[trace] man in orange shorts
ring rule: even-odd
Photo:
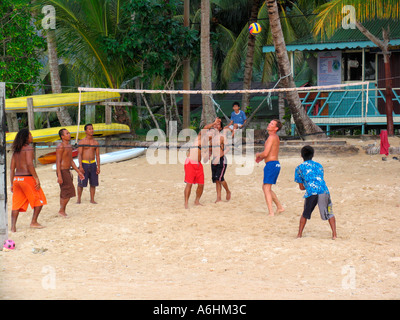
[[[39,215],[42,209],[43,205],[47,204],[46,198],[40,186],[40,182],[33,164],[34,154],[34,150],[30,145],[33,140],[32,136],[28,129],[21,129],[17,134],[12,146],[13,154],[10,167],[10,181],[12,182],[11,191],[13,193],[12,202],[12,208],[11,231],[16,233],[16,224],[19,212],[26,212],[29,204],[34,211],[30,227],[33,228],[44,228],[37,221]]]

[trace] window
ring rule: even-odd
[[[365,67],[364,71],[365,75],[365,80],[376,80],[376,54],[374,53],[365,52]]]
[[[342,71],[342,81],[361,81],[362,79],[362,52],[343,52],[342,61],[342,66],[343,70]]]

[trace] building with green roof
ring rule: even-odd
[[[325,128],[329,133],[331,126],[342,127],[360,127],[363,134],[367,128],[386,128],[385,93],[385,73],[382,53],[378,47],[357,29],[350,29],[339,28],[330,39],[324,39],[310,35],[304,38],[285,44],[291,60],[293,74],[294,72],[293,62],[295,55],[308,53],[307,61],[309,69],[314,72],[317,80],[314,85],[323,86],[347,84],[344,90],[319,90],[311,92],[301,91],[300,98],[310,117],[318,125]],[[400,128],[400,20],[375,20],[363,23],[364,27],[378,38],[382,40],[382,29],[390,30],[389,36],[390,40],[389,44],[393,93],[393,117],[395,128]],[[263,46],[263,53],[270,53],[275,51],[274,46]],[[353,85],[361,82],[367,82],[363,85]]]

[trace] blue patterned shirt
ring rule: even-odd
[[[312,195],[323,194],[329,194],[329,191],[324,180],[324,170],[321,164],[311,160],[306,160],[295,169],[295,182],[303,184],[306,190],[304,198],[306,198]]]

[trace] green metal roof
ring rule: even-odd
[[[339,28],[332,37],[328,39],[321,39],[321,37],[313,37],[312,35],[286,44],[287,51],[303,51],[324,50],[345,49],[349,49],[373,47],[377,47],[374,43],[367,38],[357,29],[347,29]],[[363,23],[364,27],[374,35],[380,39],[382,39],[382,29],[389,27],[390,31],[389,39],[390,37],[389,45],[394,46],[400,45],[400,20],[375,20]],[[263,51],[264,53],[276,51],[273,45],[271,46],[264,46]]]

